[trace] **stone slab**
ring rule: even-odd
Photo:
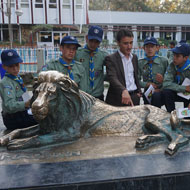
[[[109,137],[82,139],[74,143],[66,145],[60,144],[56,146],[47,147],[17,151],[7,151],[5,147],[0,147],[0,189],[35,189],[39,190],[44,189],[88,190],[99,189],[119,190],[126,189],[157,189],[161,190],[166,189],[181,189],[178,187],[190,188],[189,182],[190,178],[190,147],[188,146],[181,150],[175,155],[171,157],[164,154],[167,143],[159,145],[143,151],[138,151],[134,149],[135,139],[134,137]]]
[[[190,152],[181,152],[173,157],[169,157],[163,154],[153,154],[122,156],[117,157],[96,159],[71,161],[48,163],[22,164],[12,165],[0,165],[0,189],[74,189],[78,190],[97,189],[114,189],[155,189],[189,189],[190,169]]]

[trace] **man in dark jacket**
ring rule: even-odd
[[[106,103],[116,106],[130,106],[139,105],[140,101],[141,92],[140,87],[138,80],[138,60],[136,55],[131,53],[131,52],[133,45],[133,33],[130,31],[126,29],[122,29],[117,33],[117,37],[116,38],[119,48],[119,50],[115,53],[106,57],[105,61],[108,80],[110,84],[110,85],[106,99]]]

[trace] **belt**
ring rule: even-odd
[[[128,91],[130,95],[133,94],[139,93],[138,92],[137,88],[136,90],[132,91]]]

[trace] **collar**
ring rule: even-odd
[[[122,59],[125,58],[127,59],[125,55],[118,49],[118,53],[119,53]],[[130,53],[129,58],[130,59],[132,60],[133,56],[132,53]]]
[[[91,52],[89,49],[87,44],[86,44],[83,49],[84,49],[89,52]],[[98,46],[93,52],[98,52],[99,50]]]
[[[160,56],[158,56],[153,60],[153,64],[154,63],[159,65],[160,63],[159,59],[157,58]],[[148,60],[144,58],[144,60],[146,60],[145,64],[148,64]]]
[[[68,65],[68,63],[64,61],[62,57],[60,57],[59,60],[60,63],[66,66],[71,66],[71,68],[74,64],[75,62],[74,58]]]
[[[182,67],[176,66],[175,67],[178,72],[182,72],[188,69],[190,69],[190,61],[188,58]]]

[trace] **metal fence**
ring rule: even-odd
[[[20,64],[20,73],[36,73],[37,71],[37,52],[36,50],[38,49],[28,48],[17,48],[15,49],[21,57],[23,61],[24,62]],[[1,52],[5,49],[0,49],[0,55],[1,53]]]
[[[20,73],[36,73],[38,69],[37,58],[37,50],[40,50],[36,48],[17,48],[14,50],[16,50],[23,60],[23,62],[20,66]],[[45,49],[40,49],[43,51],[44,55],[44,63],[52,59],[58,59],[61,54],[61,53],[58,48],[51,49],[47,49],[43,48]],[[131,51],[137,55],[139,59],[144,57],[145,54],[143,49],[134,49]],[[167,49],[160,49],[162,56],[166,57],[167,51]],[[117,51],[117,49],[104,49],[110,54],[111,54]],[[0,55],[3,50],[4,49],[0,49]]]

